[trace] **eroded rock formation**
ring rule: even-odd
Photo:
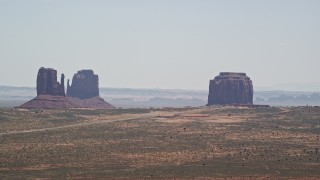
[[[67,88],[67,96],[83,99],[86,99],[95,97],[99,96],[99,80],[98,75],[94,74],[95,73],[91,70],[80,70],[82,71],[78,71],[73,77],[71,87],[68,79]]]
[[[61,85],[57,80],[57,72],[56,70],[51,68],[47,68],[41,67],[38,72],[37,79],[37,95],[46,95],[61,96],[65,96],[64,78],[64,74],[61,75]]]
[[[37,77],[37,97],[25,103],[18,107],[32,109],[37,108],[53,108],[57,109],[68,108],[84,108],[107,109],[114,108],[113,106],[103,100],[99,95],[98,76],[94,74],[92,70],[83,70],[78,72],[73,78],[73,83],[70,87],[68,82],[68,93],[71,97],[65,97],[64,79],[65,77],[62,73],[61,80],[61,85],[57,80],[57,71],[51,68],[43,68],[43,67],[39,69]]]
[[[221,72],[220,75],[216,76],[213,80],[210,80],[209,91],[208,101],[208,105],[225,105],[229,104],[246,105],[252,105],[253,103],[253,87],[252,82],[248,76],[247,77],[245,73],[239,73]]]

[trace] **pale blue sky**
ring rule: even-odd
[[[161,88],[178,89],[198,89],[207,90],[209,81],[221,71],[233,71],[246,72],[251,78],[255,86],[271,86],[279,83],[302,82],[320,82],[320,0],[314,0],[103,0],[99,1],[91,0],[0,0],[0,85],[29,86],[35,86],[37,69],[42,66],[55,68],[60,73],[64,72],[67,77],[72,78],[73,73],[81,69],[92,69],[99,75],[101,87]]]

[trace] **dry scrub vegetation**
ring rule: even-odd
[[[55,179],[66,178],[105,178],[109,179],[144,178],[166,179],[171,178],[191,179],[198,178],[219,178],[242,179],[250,178],[273,179],[290,178],[299,179],[320,178],[320,154],[319,149],[320,139],[320,108],[312,107],[278,108],[212,107],[202,107],[204,108],[128,109],[100,110],[81,109],[63,110],[40,110],[0,109],[0,178],[51,178]]]

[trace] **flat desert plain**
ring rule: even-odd
[[[40,109],[36,110],[14,109],[0,109],[0,179],[34,179],[38,178],[59,179],[192,179],[320,179],[320,107],[264,107],[258,108],[236,107],[222,107],[180,108],[144,109],[122,109],[104,110],[82,109],[62,109],[58,110]]]

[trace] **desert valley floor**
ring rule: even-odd
[[[25,179],[44,178],[60,179],[65,178],[77,179],[84,178],[124,179],[128,178],[141,179],[208,179],[212,178],[223,179],[320,179],[320,107],[267,107],[257,108],[235,107],[201,107],[197,108],[130,109],[96,110],[88,109],[50,110],[0,109],[0,179],[12,179],[21,178]]]

